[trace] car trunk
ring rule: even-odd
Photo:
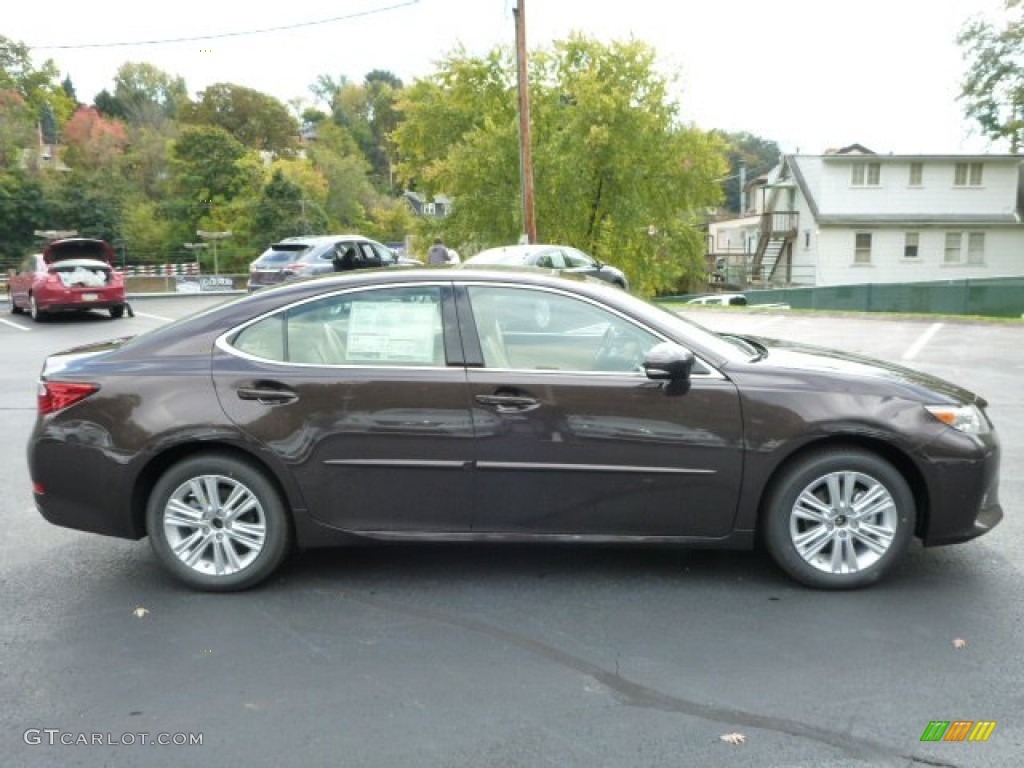
[[[79,289],[102,288],[109,285],[113,282],[113,270],[109,265],[93,260],[70,259],[61,261],[51,266],[49,272],[58,276],[65,288]]]
[[[43,257],[46,264],[51,265],[67,261],[97,261],[109,265],[113,265],[115,254],[113,248],[103,240],[84,238],[70,238],[51,242],[43,252]]]

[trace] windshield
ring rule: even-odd
[[[738,337],[715,333],[695,321],[680,315],[674,310],[668,307],[656,304],[649,304],[663,317],[668,316],[670,324],[676,327],[680,336],[689,339],[711,353],[725,360],[730,361],[746,362],[760,357],[763,353],[748,342]]]

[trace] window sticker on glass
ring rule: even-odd
[[[414,363],[432,363],[434,359],[434,332],[437,325],[437,306],[432,304],[419,304],[385,301],[381,302],[359,302],[353,304],[349,321],[347,348],[347,361],[375,361],[387,363],[405,362]]]

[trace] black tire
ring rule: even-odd
[[[249,462],[221,453],[205,453],[185,459],[166,470],[152,489],[147,503],[146,522],[152,548],[163,566],[178,579],[195,589],[220,592],[245,590],[270,577],[291,551],[292,534],[289,515],[279,493],[264,472]],[[244,504],[237,515],[223,505],[234,492]],[[219,497],[215,505],[205,504],[212,491]],[[168,508],[173,499],[176,515]],[[206,499],[194,494],[197,487]]]
[[[802,584],[819,589],[848,589],[864,587],[876,582],[900,560],[912,538],[916,519],[916,503],[906,480],[891,464],[874,454],[856,449],[831,448],[802,458],[783,470],[769,491],[763,511],[763,530],[766,547],[778,565]],[[846,507],[844,492],[854,503]],[[867,505],[858,510],[857,502]]]
[[[125,313],[125,309],[124,305],[120,305],[122,306],[110,307],[108,311],[112,319],[118,319],[122,318]]]
[[[9,295],[10,305],[10,309],[11,313],[15,315],[22,314],[24,310],[16,305],[13,295]]]

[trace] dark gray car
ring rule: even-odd
[[[38,418],[29,445],[30,474],[38,510],[52,523],[129,539],[148,535],[158,559],[177,577],[198,589],[243,589],[267,578],[293,549],[369,541],[485,541],[659,544],[743,548],[762,540],[780,566],[803,584],[830,589],[871,585],[892,568],[915,535],[928,546],[964,541],[987,532],[1003,517],[998,497],[999,444],[982,398],[957,386],[913,370],[828,350],[715,333],[598,281],[516,272],[463,269],[358,271],[258,292],[129,340],[83,347],[48,357],[41,375]],[[569,325],[517,331],[516,314],[542,300]]]

